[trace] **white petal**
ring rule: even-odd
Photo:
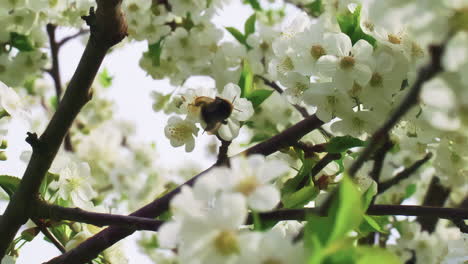
[[[244,196],[238,193],[232,193],[228,194],[226,193],[220,196],[217,200],[213,209],[209,213],[208,219],[213,224],[219,228],[224,229],[236,229],[246,221],[247,215],[246,201]]]
[[[237,137],[239,133],[240,125],[237,121],[233,120],[231,118],[227,120],[228,124],[224,125],[222,125],[218,131],[219,136],[225,140],[228,141],[230,141]]]
[[[176,247],[179,237],[180,226],[181,226],[180,222],[166,222],[159,228],[158,233],[158,240],[159,244],[162,248],[166,248],[171,249]]]
[[[271,210],[279,203],[280,199],[280,193],[276,188],[271,185],[266,185],[257,188],[248,198],[248,203],[250,208],[257,211],[262,212]]]
[[[224,88],[222,94],[221,92],[221,97],[231,102],[239,99],[241,92],[241,90],[239,86],[235,84],[231,83],[228,83]]]
[[[327,35],[327,38],[325,39],[326,43],[325,42],[326,45],[329,49],[331,54],[339,56],[348,56],[352,48],[352,43],[350,39],[346,34],[342,33],[337,33],[339,34],[333,34]]]
[[[361,39],[353,46],[352,51],[353,54],[357,59],[362,60],[369,61],[371,58],[373,51],[373,47],[366,41]]]
[[[338,58],[332,55],[326,55],[321,57],[320,57],[318,61],[317,62],[317,67],[318,71],[322,76],[327,77],[331,77],[335,74],[337,67]]]
[[[275,179],[284,174],[289,170],[289,166],[284,162],[281,160],[270,160],[265,162],[266,163],[261,166],[261,177],[262,183],[266,183],[274,179]]]
[[[372,73],[370,69],[367,65],[358,63],[353,67],[353,77],[361,86],[365,86],[369,81],[372,75]]]
[[[232,114],[231,117],[240,121],[245,121],[252,117],[254,113],[254,110],[251,102],[248,100],[244,98],[236,98],[234,104],[234,109]]]

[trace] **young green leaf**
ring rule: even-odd
[[[247,45],[246,41],[246,37],[237,29],[233,27],[226,27],[226,30],[237,40],[242,44],[245,45]]]
[[[354,147],[359,147],[363,146],[367,143],[366,142],[348,135],[346,136],[341,136],[332,138],[326,145],[325,150],[326,152],[331,153],[340,153]]]
[[[361,28],[360,23],[360,16],[361,6],[357,6],[353,13],[349,11],[345,13],[337,15],[337,21],[339,25],[342,32],[349,36],[353,44],[354,44],[361,39],[365,40],[375,47],[377,41],[373,37],[364,33]]]
[[[112,83],[113,78],[109,73],[107,69],[108,68],[104,68],[102,72],[98,75],[98,80],[101,85],[105,88],[110,87]]]
[[[245,59],[243,62],[243,66],[240,78],[238,84],[241,89],[241,97],[244,98],[248,98],[252,92],[253,88],[253,78],[254,76],[249,64]]]
[[[261,89],[259,90],[255,90],[249,94],[246,98],[250,101],[251,101],[254,108],[256,108],[260,106],[273,92],[272,90]]]
[[[256,15],[255,13],[249,17],[246,21],[244,25],[244,31],[245,39],[247,39],[247,37],[255,32]]]
[[[19,186],[21,179],[17,177],[6,175],[0,175],[0,187],[9,195],[10,199]]]
[[[350,231],[358,227],[362,220],[364,213],[362,206],[361,195],[357,187],[347,175],[341,181],[338,192],[338,197],[333,202],[328,214],[330,218],[334,221],[332,233],[328,237],[328,241],[333,241],[342,238]]]
[[[25,52],[32,51],[35,49],[33,45],[29,39],[26,35],[19,34],[15,32],[10,32],[10,44],[13,48],[14,47],[20,51]]]
[[[162,37],[159,41],[153,44],[149,44],[148,47],[148,51],[142,55],[150,58],[152,62],[152,66],[154,66],[156,67],[160,65],[160,58],[162,50],[164,37],[163,39]]]
[[[355,250],[358,256],[357,264],[372,264],[376,263],[383,264],[397,264],[401,263],[401,260],[392,252],[388,250],[382,248],[376,247],[359,247],[355,249]]]
[[[362,197],[363,207],[364,210],[367,210],[373,198],[377,193],[377,184],[374,180],[371,185],[369,187],[364,193]]]
[[[406,199],[410,197],[415,193],[417,189],[417,185],[415,184],[411,184],[407,186],[405,190],[405,194],[404,199]]]
[[[323,5],[322,0],[316,0],[311,3],[307,4],[304,6],[308,13],[314,17],[319,17],[325,10]]]
[[[383,226],[388,222],[386,219],[380,219],[379,216],[375,216],[363,215],[363,220],[359,227],[359,231],[367,233],[367,232],[371,232],[388,233]],[[383,217],[386,218],[386,216]]]
[[[245,0],[244,2],[248,3],[253,9],[258,11],[262,10],[261,6],[258,0]]]
[[[306,204],[315,199],[320,192],[320,191],[316,186],[311,185],[303,187],[297,191],[290,193],[285,194],[281,199],[282,202],[285,208],[303,208]]]

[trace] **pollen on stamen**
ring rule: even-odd
[[[355,65],[355,61],[354,57],[350,56],[346,56],[342,58],[340,62],[340,67],[344,70],[350,69],[351,68]]]

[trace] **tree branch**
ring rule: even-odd
[[[111,226],[100,232],[66,253],[47,262],[49,264],[56,264],[61,263],[74,264],[85,263],[97,257],[99,253],[108,248],[120,240],[132,234],[134,230],[127,228]],[[281,148],[291,145],[308,133],[321,126],[324,123],[314,115],[312,115],[294,125],[277,135],[242,152],[237,155],[243,155],[258,154],[269,155]],[[165,195],[134,212],[130,215],[140,217],[153,218],[157,217],[169,209],[169,204],[171,199],[180,192],[182,186],[186,185],[191,186],[201,176],[217,165],[215,164]]]
[[[371,178],[376,182],[379,182],[381,172],[387,152],[393,147],[393,143],[390,141],[388,137],[387,137],[382,145],[377,151],[374,156],[374,162],[373,167],[370,173]]]
[[[219,141],[220,139],[221,144],[219,148],[218,156],[217,157],[216,166],[228,165],[229,167],[229,158],[227,154],[228,152],[229,147],[231,143],[231,141],[227,141],[218,136]]]
[[[32,213],[34,217],[42,219],[62,220],[66,220],[89,224],[102,227],[103,226],[119,226],[137,230],[142,230],[157,231],[160,226],[164,222],[156,220],[140,217],[102,213],[98,213],[86,211],[79,208],[67,208],[38,201],[36,203],[34,211]]]
[[[43,179],[57,153],[66,134],[73,121],[81,109],[90,99],[90,87],[107,52],[111,47],[121,41],[126,35],[126,23],[120,8],[121,0],[97,0],[98,6],[96,13],[92,12],[86,19],[91,28],[91,35],[81,59],[62,100],[44,132],[37,141],[30,160],[17,190],[11,199],[0,222],[0,259],[4,256],[8,247],[19,229],[28,219],[32,210],[32,202],[38,194],[38,190]]]
[[[418,97],[424,83],[431,79],[437,74],[442,71],[441,59],[445,48],[445,44],[438,46],[431,46],[430,50],[431,56],[431,62],[420,69],[416,80],[406,96],[390,117],[371,137],[367,145],[358,158],[352,165],[349,170],[349,176],[354,177],[357,172],[379,145],[382,140],[387,137],[389,132],[396,124],[418,101]]]
[[[423,159],[417,161],[409,167],[405,169],[399,173],[394,177],[393,178],[386,181],[378,184],[378,194],[380,194],[384,192],[393,186],[397,184],[403,180],[408,178],[415,172],[425,163],[432,157],[432,153],[427,153]]]
[[[451,190],[449,188],[445,187],[441,184],[439,179],[437,176],[433,176],[426,193],[424,198],[423,205],[426,206],[443,206],[448,198]],[[421,224],[421,230],[431,233],[435,230],[438,219],[436,215],[432,216],[428,216],[423,218],[419,217],[416,220]],[[463,219],[465,218],[457,217]]]
[[[371,205],[365,214],[372,215],[392,215],[409,216],[428,217],[428,216],[451,220],[456,219],[468,219],[468,209],[456,208],[447,208],[423,206],[401,205]],[[322,216],[328,215],[319,208],[306,208],[302,209],[285,209],[258,214],[262,220],[274,220],[279,221],[290,220],[305,221],[308,214],[312,214]],[[253,219],[250,215],[247,221],[248,224],[253,223]]]
[[[59,57],[58,57],[60,46],[56,41],[55,34],[57,26],[52,24],[47,24],[46,29],[48,34],[50,46],[51,51],[52,65],[51,69],[47,71],[53,79],[56,93],[57,103],[59,103],[61,99],[62,93],[61,79],[59,63]],[[65,150],[69,151],[73,151],[73,147],[71,143],[70,133],[66,133],[64,141],[64,146]]]

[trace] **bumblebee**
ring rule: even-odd
[[[233,103],[225,99],[218,97],[213,98],[205,96],[200,96],[195,98],[193,105],[200,108],[200,114],[202,119],[206,124],[205,130],[211,134],[216,133],[219,128],[222,124],[227,124],[227,119],[232,113],[234,109]]]

